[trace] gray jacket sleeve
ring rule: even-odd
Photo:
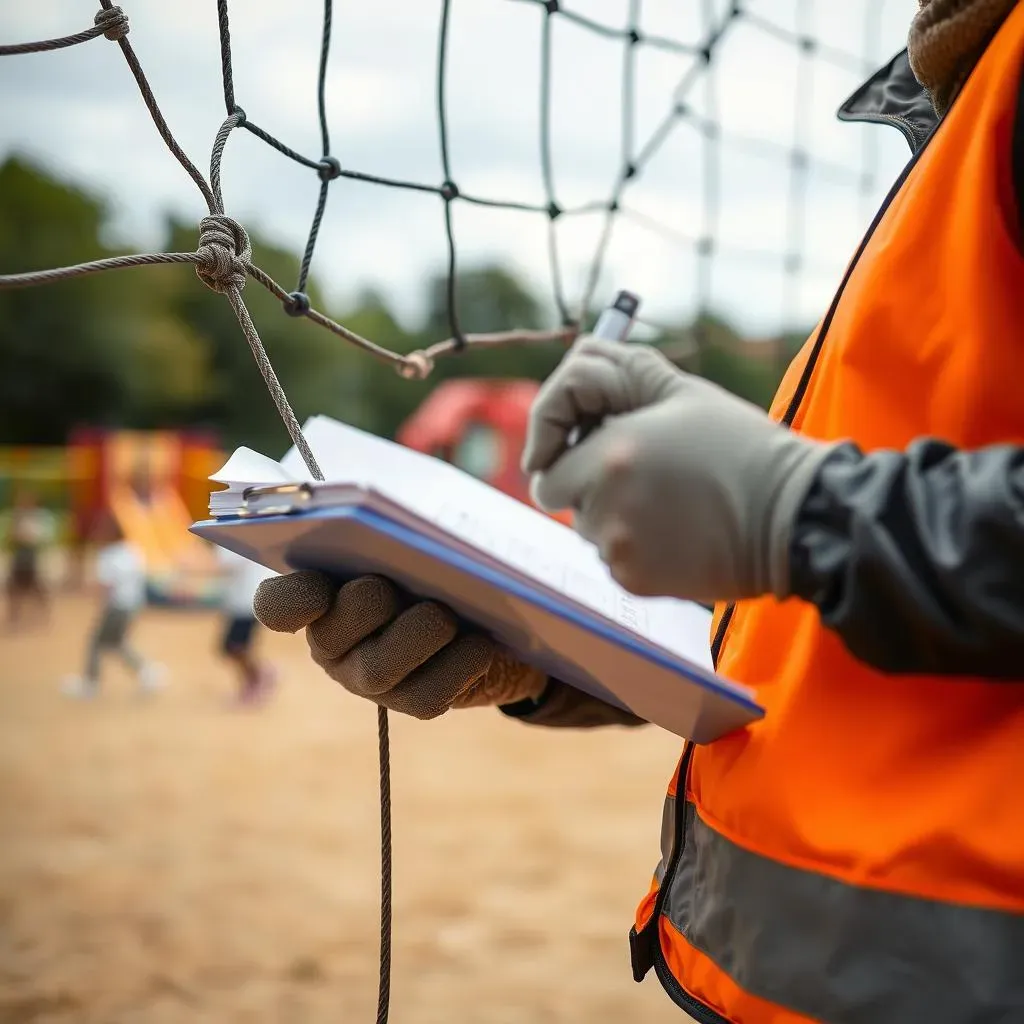
[[[904,452],[878,451],[865,455],[852,444],[841,446],[821,467],[797,515],[791,537],[791,593],[817,606],[822,620],[858,659],[884,672],[978,677],[1024,682],[1024,448],[1004,444],[967,452],[934,439],[919,439]]]
[[[936,440],[922,439],[903,452],[879,451],[865,455],[853,444],[841,446],[822,465],[796,517],[791,537],[791,593],[817,606],[823,623],[837,634],[856,658],[886,673],[983,677],[1024,683],[1024,448],[1006,445],[965,452]],[[552,679],[541,698],[501,708],[506,715],[540,726],[584,728],[612,725],[642,726],[642,720]]]

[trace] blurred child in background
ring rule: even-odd
[[[221,645],[222,653],[236,666],[239,676],[239,688],[231,703],[235,706],[246,707],[262,703],[270,696],[276,681],[276,672],[270,664],[258,660],[253,651],[253,635],[262,628],[257,621],[253,612],[253,598],[260,583],[274,573],[255,562],[221,547],[218,552],[223,574],[222,606],[224,621],[224,629]]]
[[[94,696],[99,690],[101,654],[116,654],[136,676],[141,692],[149,694],[164,685],[165,667],[149,661],[128,644],[128,636],[136,619],[146,602],[146,576],[144,559],[139,549],[125,538],[115,517],[108,514],[101,519],[95,538],[100,546],[96,556],[95,577],[103,596],[102,610],[89,641],[84,675],[66,680],[63,691],[70,697],[87,698]]]
[[[24,606],[31,601],[39,620],[46,621],[49,615],[49,594],[40,569],[40,558],[43,548],[53,537],[53,520],[49,512],[38,505],[35,495],[27,489],[21,489],[16,495],[11,513],[7,540],[10,553],[10,566],[7,581],[7,624],[9,629],[15,630],[24,622]]]

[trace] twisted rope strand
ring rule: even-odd
[[[375,1024],[387,1024],[389,1014],[392,947],[392,833],[389,724],[388,711],[384,706],[377,707],[381,856],[379,964],[378,1004]]]
[[[198,253],[172,252],[174,253],[151,253],[135,254],[106,258],[66,267],[47,269],[7,275],[0,275],[0,290],[31,287],[49,284],[64,280],[90,275],[107,271],[147,265],[198,263],[200,258]]]
[[[113,41],[123,38],[129,31],[128,19],[120,7],[110,6],[101,9],[95,16],[93,26],[73,35],[19,44],[0,45],[0,56],[9,56],[52,51],[73,46],[101,36]]]

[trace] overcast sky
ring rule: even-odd
[[[865,74],[813,58],[803,117],[797,118],[798,48],[741,19],[730,27],[715,52],[713,82],[722,132],[718,236],[725,250],[765,250],[774,258],[724,254],[714,262],[714,303],[748,330],[769,334],[787,314],[782,270],[790,172],[783,156],[729,142],[736,135],[788,146],[799,129],[814,159],[847,172],[811,170],[806,213],[806,270],[794,314],[805,324],[819,317],[872,213],[910,152],[893,127],[840,124],[834,110]],[[117,238],[142,248],[160,246],[162,218],[168,210],[197,222],[205,211],[197,189],[162,145],[116,45],[101,38],[58,53],[0,58],[0,156],[24,152],[104,195],[115,209]],[[442,181],[437,128],[435,76],[440,0],[337,1],[327,96],[333,152],[347,169],[431,183]],[[464,192],[497,198],[544,202],[538,143],[541,8],[528,0],[452,0],[447,87],[452,175]],[[443,203],[437,197],[339,179],[333,187],[313,269],[336,301],[367,285],[378,286],[406,316],[418,310],[424,273],[444,265]],[[701,177],[702,137],[691,124],[680,123],[624,196],[624,204],[666,231],[623,217],[615,229],[597,299],[622,286],[641,292],[648,317],[662,320],[693,310],[696,274],[692,249],[665,234],[701,235],[707,210]],[[563,207],[607,198],[620,162],[622,44],[557,17],[554,21],[552,129],[556,195]],[[252,120],[304,153],[319,157],[316,79],[322,0],[235,0],[232,23],[237,98]],[[215,0],[121,0],[131,22],[131,40],[170,125],[193,160],[206,171],[212,139],[223,117]],[[313,171],[294,164],[245,131],[230,138],[223,170],[227,212],[296,251],[303,246],[319,187]],[[782,27],[795,28],[798,7],[811,9],[814,35],[878,67],[903,46],[916,0],[748,0],[745,6]],[[550,294],[544,215],[455,205],[455,229],[462,263],[501,259]],[[641,147],[671,107],[675,88],[694,58],[641,46],[636,54],[636,142]],[[20,41],[72,33],[91,23],[94,0],[37,0],[30,4],[0,3],[0,41]],[[723,0],[643,0],[642,31],[695,44],[702,36],[702,11],[727,7]],[[559,221],[559,240],[569,298],[578,299],[603,218],[589,215]],[[566,6],[612,27],[626,24],[629,0],[567,0]],[[700,115],[708,114],[705,80],[684,97]],[[866,198],[859,192],[858,175],[873,167],[878,179]],[[875,31],[867,32],[869,8],[877,13]]]

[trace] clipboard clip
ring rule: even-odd
[[[314,491],[311,484],[304,482],[274,485],[251,486],[244,489],[241,496],[244,508],[238,511],[240,516],[276,515],[291,514],[301,511],[314,498]],[[255,501],[268,496],[290,497],[292,500],[281,503],[253,508],[249,507],[250,500]]]

